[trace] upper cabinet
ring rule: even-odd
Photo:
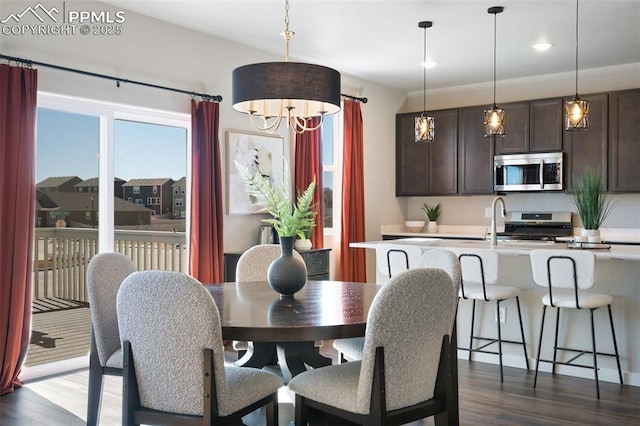
[[[459,156],[458,165],[459,171],[459,194],[493,194],[493,137],[484,137],[483,111],[484,107],[459,108]]]
[[[458,114],[457,109],[436,111],[428,114],[434,116],[435,137],[432,143],[415,143],[414,127],[415,119],[420,113],[399,114],[396,118],[396,195],[445,195],[457,193],[457,138],[458,125],[457,120]]]
[[[609,102],[609,191],[618,192],[640,192],[640,169],[638,165],[640,161],[640,89],[631,90],[611,93]]]
[[[564,150],[565,154],[564,163],[564,180],[566,189],[571,189],[573,185],[573,180],[581,175],[586,168],[600,170],[603,176],[603,188],[607,189],[607,140],[608,118],[608,94],[595,94],[580,97],[589,102],[589,129],[570,131],[564,130]],[[563,99],[569,102],[573,97]]]
[[[495,154],[513,154],[533,152],[553,152],[562,150],[562,143],[563,107],[561,98],[554,98],[520,102],[515,102],[502,105],[505,111],[505,137],[496,138]]]

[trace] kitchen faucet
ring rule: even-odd
[[[497,246],[497,242],[496,221],[495,217],[496,215],[496,205],[499,201],[502,207],[502,217],[505,217],[507,213],[504,200],[501,196],[497,196],[492,200],[491,213],[491,246]]]

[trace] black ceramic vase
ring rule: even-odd
[[[268,282],[272,289],[279,293],[282,298],[290,298],[306,284],[307,272],[304,262],[294,257],[293,256],[293,249],[294,237],[280,237],[281,255],[271,263],[268,269]]]

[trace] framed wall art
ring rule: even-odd
[[[227,208],[228,214],[252,214],[258,212],[259,207],[254,205],[255,200],[248,194],[243,180],[236,166],[236,161],[246,167],[253,173],[259,173],[268,178],[276,186],[282,184],[284,169],[284,156],[283,137],[239,132],[235,131],[226,131],[227,175]]]

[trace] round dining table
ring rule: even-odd
[[[215,300],[220,314],[223,340],[251,341],[248,352],[234,365],[261,368],[277,364],[285,382],[310,367],[316,368],[331,364],[331,359],[321,355],[314,346],[314,341],[364,336],[368,312],[374,297],[381,286],[374,284],[334,281],[308,281],[303,288],[292,297],[284,298],[270,287],[267,281],[252,282],[230,282],[205,286]]]

